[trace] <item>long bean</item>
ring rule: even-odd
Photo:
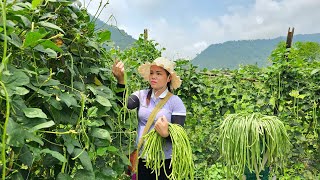
[[[166,140],[159,135],[154,129],[144,136],[145,142],[141,157],[144,157],[146,162],[146,167],[152,169],[152,172],[155,172],[157,179],[160,174],[160,169],[163,168],[165,174],[169,179],[173,180],[190,179],[194,179],[194,163],[192,157],[192,151],[190,143],[187,135],[183,127],[177,124],[169,124],[169,132],[172,144],[172,154],[170,163],[170,167],[172,171],[171,174],[167,174],[165,167],[165,155],[163,149],[165,145]]]

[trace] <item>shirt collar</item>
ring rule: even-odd
[[[166,90],[157,98],[161,98],[161,99],[165,97],[169,91],[168,92],[168,88],[166,88]],[[153,91],[152,89],[152,93],[151,98],[155,99],[154,89]]]

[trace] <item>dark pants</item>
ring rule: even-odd
[[[270,168],[268,167],[264,167],[266,168],[262,171],[261,171],[259,175],[261,180],[268,180],[269,175],[270,171]],[[254,172],[250,172],[248,168],[246,167],[244,174],[245,174],[246,178],[246,180],[256,180],[256,174]]]
[[[156,176],[155,172],[151,173],[152,171],[152,170],[145,167],[145,161],[144,163],[142,159],[139,159],[138,170],[138,180],[156,180]],[[170,175],[172,171],[172,170],[173,169],[169,168],[171,159],[166,159],[165,162],[165,167],[167,175]],[[160,174],[158,177],[158,180],[168,180],[164,171],[163,167],[161,167]]]

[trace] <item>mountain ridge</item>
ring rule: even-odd
[[[278,43],[282,41],[286,41],[286,37],[280,36],[281,37],[266,39],[242,40],[228,41],[223,43],[213,44],[209,46],[195,57],[195,58],[191,60],[191,63],[197,66],[202,69],[204,68],[211,69],[216,69],[227,68],[231,69],[238,68],[240,64],[244,65],[251,64],[256,64],[261,67],[269,65],[268,64],[267,58],[276,47]],[[308,41],[320,43],[320,33],[316,33],[312,34],[300,34],[294,35],[293,39],[293,43],[299,41],[305,42]]]

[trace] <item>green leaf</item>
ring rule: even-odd
[[[52,151],[52,150],[46,148],[46,149],[41,150],[41,154],[42,153],[50,154],[57,159],[62,162],[67,162],[67,159],[60,153],[56,151]]]
[[[320,69],[314,69],[311,73],[311,75],[313,75],[320,71]]]
[[[42,26],[47,27],[49,28],[58,30],[64,33],[65,33],[60,27],[52,23],[44,21],[39,21],[41,22],[37,22]]]
[[[100,156],[104,156],[106,152],[107,147],[102,147],[104,148],[98,148],[97,151],[97,155]]]
[[[47,121],[49,122],[42,123],[33,127],[34,128],[29,129],[29,132],[31,132],[41,129],[50,127],[54,125],[55,123],[52,121]]]
[[[52,97],[53,98],[51,98],[48,100],[49,104],[58,110],[62,110],[62,107],[60,102],[59,101]]]
[[[20,37],[14,33],[11,33],[11,39],[8,39],[9,42],[19,48],[21,48],[23,45],[23,43]]]
[[[95,179],[95,175],[94,175],[93,171],[90,171],[82,169],[78,169],[76,172],[75,177],[74,175],[74,180],[93,180]]]
[[[65,102],[65,103],[68,107],[72,106],[76,107],[80,107],[77,103],[76,99],[73,97],[75,95],[67,93],[62,93],[64,94],[61,94],[59,98],[64,102]]]
[[[24,109],[23,110],[23,111],[26,117],[27,116],[29,118],[43,118],[47,119],[47,116],[41,109],[37,108],[26,108]]]
[[[28,139],[28,140],[37,142],[41,145],[43,145],[43,141],[37,136],[25,130],[22,126],[15,122],[11,119],[10,118],[8,124],[7,128],[7,132],[8,136],[7,140],[7,144],[12,145],[10,146],[20,147],[25,144],[25,140]]]
[[[93,127],[93,126],[97,127],[105,125],[105,122],[101,119],[90,119],[89,121],[88,119],[87,125]]]
[[[25,164],[30,167],[32,166],[33,158],[33,156],[30,150],[28,149],[27,145],[24,145],[21,149],[19,148],[18,152],[19,156],[19,160],[24,164]]]
[[[43,0],[32,0],[32,8],[34,9],[35,8],[41,4],[42,4]]]
[[[35,47],[33,48],[36,50],[40,52],[46,53],[50,58],[57,58],[57,53],[53,50],[49,48],[45,48],[40,44]]]
[[[14,94],[20,95],[24,95],[29,93],[29,90],[23,87],[16,87],[15,90]]]
[[[110,167],[105,167],[102,169],[102,173],[107,176],[112,177],[116,177],[117,175],[116,171],[115,171]]]
[[[88,154],[85,150],[79,148],[75,148],[73,152],[73,157],[78,157],[80,160],[84,168],[89,171],[93,171],[92,163],[91,162],[90,158]]]
[[[58,52],[62,52],[61,53],[64,51],[53,42],[49,40],[46,40],[41,43],[41,44],[46,50],[48,48]]]
[[[113,152],[118,152],[119,151],[116,147],[112,146],[107,146],[109,147],[98,148],[97,151],[97,155],[102,156],[104,156],[106,153],[106,151],[112,152],[115,153]]]
[[[88,41],[86,44],[90,49],[91,47],[97,50],[98,51],[100,51],[100,49],[97,42],[92,41]]]
[[[37,95],[42,95],[44,97],[48,97],[52,96],[45,91],[41,89],[35,87],[30,84],[29,84],[25,86],[33,90],[39,94]]]
[[[30,133],[27,131],[25,131],[26,135],[26,139],[29,141],[33,141],[39,143],[42,147],[44,143],[43,142],[40,138],[40,137],[32,133]]]
[[[46,36],[46,34],[41,34],[38,32],[28,32],[26,35],[25,40],[23,46],[24,48],[27,47],[31,46],[32,47],[38,44],[38,41],[42,39],[42,38]]]
[[[13,173],[10,178],[10,179],[19,180],[25,180],[25,179],[21,174],[19,171],[17,171],[13,172]]]
[[[102,43],[106,41],[110,41],[111,36],[111,32],[108,30],[106,30],[98,33],[98,38],[99,36],[98,42]]]
[[[103,139],[107,139],[107,140],[111,141],[111,137],[108,131],[104,129],[98,128],[94,128],[92,131],[92,136],[98,138]]]
[[[4,73],[2,77],[2,80],[6,85],[11,87],[15,89],[16,87],[23,86],[29,84],[30,80],[28,76],[21,70],[16,69],[12,69],[9,71],[6,72],[8,73]]]
[[[107,98],[103,97],[104,96],[97,95],[96,97],[96,101],[100,103],[102,105],[107,107],[111,107],[112,106],[110,102]]]
[[[41,75],[36,78],[32,80],[32,84],[35,86],[55,86],[60,85],[60,81],[59,80],[51,79],[53,78],[48,76],[50,75]]]
[[[15,122],[10,118],[8,122],[7,131],[8,136],[7,140],[7,144],[13,146],[17,147],[21,147],[25,144],[26,132],[29,133],[26,130],[22,129],[21,125]]]
[[[87,116],[90,117],[97,117],[97,112],[98,108],[94,106],[92,108],[91,106],[88,110]]]
[[[72,179],[68,174],[60,172],[57,177],[57,180],[72,180]]]
[[[116,147],[112,146],[108,146],[106,150],[110,152],[115,152],[119,151]]]
[[[17,15],[15,16],[20,17],[25,27],[30,27],[31,26],[31,22],[30,21],[27,17],[21,15]]]
[[[121,158],[123,163],[126,165],[131,165],[131,163],[127,156],[121,153],[119,153],[120,158]]]

